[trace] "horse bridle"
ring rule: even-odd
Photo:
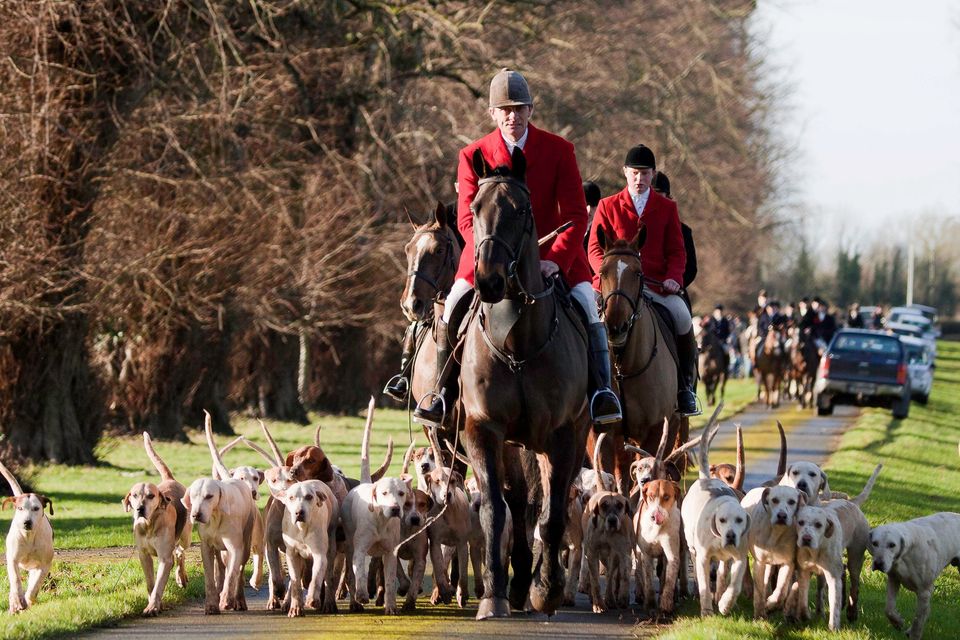
[[[414,238],[420,235],[427,234],[435,235],[439,233],[445,242],[443,246],[444,248],[443,267],[456,267],[453,263],[453,239],[441,229],[429,228],[418,230],[414,233]],[[408,278],[412,277],[415,283],[418,279],[430,286],[434,291],[433,302],[439,303],[444,299],[446,288],[441,286],[439,283],[418,269],[414,269],[407,272]]]
[[[643,272],[637,274],[639,281],[639,285],[636,297],[632,297],[620,288],[615,289],[605,296],[601,296],[601,309],[605,310],[608,301],[616,296],[624,298],[630,304],[631,310],[631,315],[628,321],[627,338],[628,341],[636,320],[640,315],[640,302],[643,295],[644,285]],[[620,255],[639,259],[639,255],[635,251],[617,250],[605,254],[603,258]]]
[[[501,238],[493,234],[489,234],[476,243],[474,250],[474,265],[478,260],[481,247],[488,242],[502,246],[507,253],[510,261],[507,267],[507,277],[517,288],[525,305],[529,305],[552,294],[554,289],[552,280],[543,291],[533,294],[526,290],[519,278],[518,273],[519,254],[534,232],[534,222],[529,197],[525,207],[516,210],[516,214],[524,218],[524,226],[516,247],[512,246]],[[496,175],[478,179],[478,188],[488,184],[510,184],[523,190],[529,196],[529,189],[526,184],[511,176],[501,175]],[[470,208],[472,213],[476,216],[475,199]]]

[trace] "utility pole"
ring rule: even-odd
[[[907,307],[913,304],[914,278],[914,260],[915,256],[914,243],[912,237],[911,238],[908,245],[908,267],[907,282],[906,303]]]

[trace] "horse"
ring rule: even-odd
[[[408,321],[419,323],[410,381],[411,398],[418,399],[433,391],[436,366],[436,340],[437,322],[443,315],[444,298],[453,284],[461,253],[461,245],[456,231],[449,222],[446,209],[442,203],[438,203],[433,220],[421,225],[414,225],[414,233],[406,245],[407,276],[401,298],[401,308]],[[442,434],[450,439],[456,428],[454,421],[458,412],[451,410],[446,413]]]
[[[799,331],[791,346],[790,360],[792,375],[796,385],[796,396],[800,403],[801,408],[808,408],[812,407],[813,387],[821,354],[815,341],[808,331]]]
[[[781,333],[771,326],[766,333],[761,350],[757,355],[755,369],[758,386],[758,397],[760,397],[762,387],[764,400],[767,408],[775,408],[779,406],[781,385],[788,366],[787,354],[785,354]]]
[[[721,341],[712,331],[708,323],[702,327],[699,338],[700,342],[699,368],[700,377],[704,384],[707,405],[716,405],[717,388],[719,388],[721,401],[725,396],[725,387],[728,375],[729,361],[729,354]]]
[[[526,161],[519,147],[511,156],[512,168],[491,169],[478,149],[471,160],[479,182],[473,205],[475,252],[475,291],[479,300],[476,313],[470,318],[464,337],[461,373],[461,404],[465,418],[463,441],[481,491],[480,517],[485,537],[487,563],[483,572],[484,595],[476,619],[510,616],[510,603],[521,607],[527,594],[534,610],[551,615],[562,604],[565,578],[559,557],[567,518],[567,497],[571,481],[583,458],[589,415],[587,400],[587,338],[585,330],[557,294],[553,283],[541,276],[537,234],[525,179]],[[524,573],[515,565],[509,602],[506,597],[507,575],[499,547],[505,523],[504,474],[510,470],[504,458],[516,459],[516,448],[507,444],[521,445],[536,459],[534,469],[538,473],[543,505],[537,524],[539,544],[536,568]],[[513,511],[514,524],[526,522],[526,514]],[[514,541],[527,540],[522,530],[514,533]]]
[[[625,494],[629,492],[631,464],[635,457],[622,446],[628,441],[647,451],[656,451],[664,433],[665,418],[669,419],[668,449],[664,451],[664,457],[671,452],[678,436],[686,437],[677,411],[677,364],[666,345],[667,339],[656,317],[651,301],[643,295],[643,277],[640,252],[646,238],[646,227],[642,226],[632,241],[606,236],[602,228],[597,229],[598,244],[605,251],[600,265],[601,305],[608,334],[614,375],[622,405],[623,419],[618,428],[613,429],[613,470],[619,490]],[[588,449],[592,450],[595,435],[592,430],[588,442]]]

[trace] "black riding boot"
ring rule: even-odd
[[[437,351],[435,384],[434,389],[435,393],[430,396],[431,402],[426,408],[418,404],[414,412],[414,421],[430,426],[440,426],[445,413],[450,411],[452,404],[452,400],[448,394],[446,382],[451,367],[446,366],[451,354],[449,334],[450,330],[447,324],[440,319],[437,326]]]
[[[611,388],[611,371],[607,335],[604,322],[588,324],[590,382],[589,389],[591,418],[598,432],[605,431],[609,424],[622,420],[621,406],[618,398]]]
[[[409,391],[410,380],[412,377],[410,368],[415,349],[417,330],[419,326],[419,320],[409,323],[404,336],[401,358],[400,373],[394,376],[388,381],[383,390],[384,394],[401,403],[406,402]]]
[[[691,416],[700,415],[701,411],[698,407],[696,395],[698,349],[692,328],[688,333],[677,337],[677,341],[679,365],[679,374],[678,378],[679,386],[677,399],[679,412],[685,416]]]

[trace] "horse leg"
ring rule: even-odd
[[[532,578],[533,558],[527,533],[527,528],[529,488],[518,448],[511,446],[506,446],[503,454],[507,487],[505,491],[506,500],[512,516],[513,528],[513,537],[510,558],[513,574],[509,590],[509,603],[514,610],[522,611],[525,607]]]
[[[546,454],[538,454],[544,497],[544,504],[539,523],[542,542],[542,550],[530,595],[534,610],[551,615],[562,605],[565,578],[559,555],[567,519],[566,500],[574,471],[578,463],[578,452],[584,449],[570,444],[583,442],[583,437],[578,438],[577,430],[573,423],[569,422],[553,431],[547,443]],[[608,573],[608,580],[613,578]]]
[[[502,464],[503,438],[497,431],[495,425],[478,424],[468,418],[464,435],[464,442],[476,476],[481,493],[480,517],[485,536],[485,555],[487,562],[484,568],[484,597],[481,601],[476,618],[481,620],[493,617],[507,617],[511,612],[506,596],[507,577],[502,558],[500,541],[503,534],[507,509],[502,490],[503,468]]]

